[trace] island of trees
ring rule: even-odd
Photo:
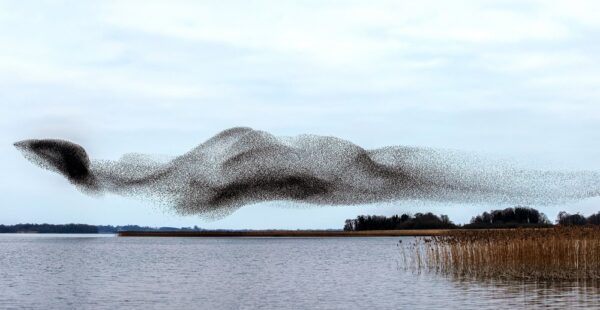
[[[533,208],[517,206],[519,207],[509,208],[501,210],[493,210],[490,212],[485,212],[472,218],[469,224],[464,225],[463,228],[505,228],[528,227],[548,227],[552,226],[552,222],[548,219],[546,215]]]
[[[417,213],[414,215],[405,214],[399,215],[394,215],[390,217],[371,215],[366,216],[362,215],[359,216],[355,219],[347,219],[344,226],[345,231],[381,230],[421,229],[447,229],[454,228],[457,226],[449,220],[448,216],[444,215],[438,216],[431,213]]]

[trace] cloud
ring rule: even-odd
[[[458,4],[434,1],[416,4],[409,1],[345,2],[293,3],[262,1],[212,4],[189,1],[164,3],[151,1],[129,2],[113,1],[88,6],[78,5],[69,8],[46,6],[31,10],[24,6],[5,4],[0,19],[3,48],[0,52],[0,80],[7,83],[61,85],[84,91],[106,93],[129,98],[151,98],[177,105],[186,100],[232,102],[239,98],[255,98],[263,104],[275,91],[281,99],[271,105],[283,105],[287,99],[312,96],[345,97],[363,95],[386,96],[391,104],[410,107],[417,104],[424,109],[457,108],[523,108],[523,103],[506,97],[502,84],[525,95],[543,91],[565,103],[571,95],[589,92],[596,96],[591,85],[582,86],[577,92],[558,92],[550,85],[528,89],[520,85],[546,79],[557,72],[567,81],[581,74],[596,75],[599,67],[593,46],[586,43],[599,26],[593,19],[593,1],[576,4],[535,2],[491,2],[469,1]],[[447,98],[445,88],[461,95]]]

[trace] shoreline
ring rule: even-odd
[[[418,230],[376,230],[364,231],[308,230],[262,230],[240,231],[186,231],[182,232],[156,231],[124,231],[116,233],[118,237],[387,237],[410,236],[433,236],[442,235],[450,231],[449,229],[422,229]]]

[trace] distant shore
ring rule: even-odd
[[[446,229],[421,229],[417,230],[379,230],[357,231],[327,230],[259,230],[237,231],[177,231],[173,232],[167,231],[124,231],[118,232],[118,237],[384,237],[407,236],[431,236],[442,235],[450,231]]]

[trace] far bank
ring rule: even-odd
[[[238,231],[179,231],[175,232],[163,231],[124,231],[118,232],[118,237],[384,237],[407,236],[432,236],[443,235],[449,232],[449,230],[443,229],[420,229],[418,230],[380,230],[358,231],[326,230],[260,230]]]

